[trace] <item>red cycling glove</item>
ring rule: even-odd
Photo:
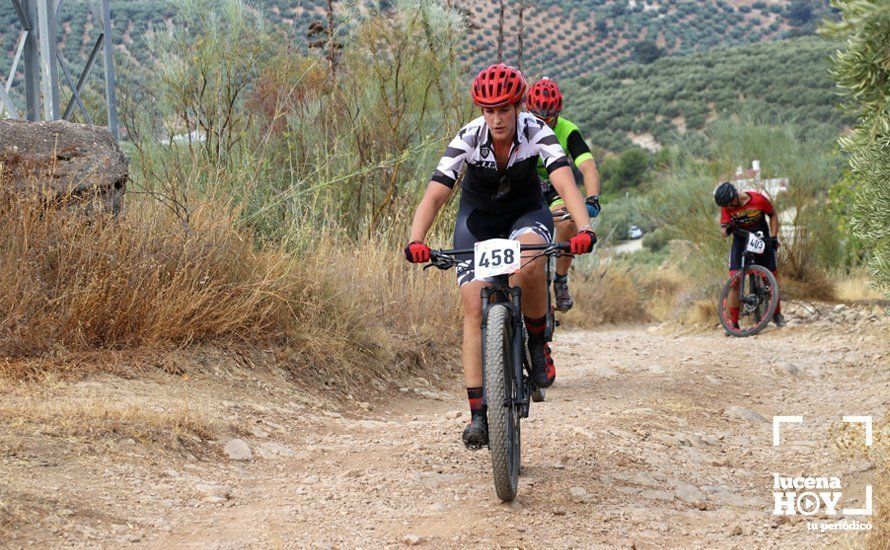
[[[424,263],[430,260],[430,255],[431,249],[425,244],[419,241],[413,241],[405,247],[405,255],[407,260],[412,263]]]
[[[592,251],[593,247],[597,240],[595,233],[591,230],[582,230],[576,235],[569,239],[570,248],[570,252],[575,255],[588,253]]]

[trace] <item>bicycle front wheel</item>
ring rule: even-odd
[[[743,337],[755,335],[764,329],[772,319],[778,304],[779,292],[777,281],[769,270],[759,265],[751,265],[731,278],[725,285],[721,294],[718,311],[721,324],[728,333],[734,336]],[[735,292],[739,297],[739,329],[734,328],[731,323],[728,301],[731,292]],[[740,296],[740,285],[746,276],[748,280],[743,292]]]
[[[517,494],[520,465],[520,421],[519,408],[513,403],[519,389],[515,387],[513,347],[513,321],[511,313],[507,306],[502,304],[494,304],[488,310],[485,337],[483,344],[484,362],[484,383],[488,409],[489,442],[496,493],[502,501],[512,501]]]

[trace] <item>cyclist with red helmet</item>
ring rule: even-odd
[[[762,254],[755,255],[754,264],[763,266],[778,277],[776,255],[781,243],[778,238],[779,226],[778,216],[770,200],[764,195],[753,190],[739,191],[733,183],[726,181],[719,184],[714,190],[714,200],[721,209],[720,224],[724,237],[734,236],[730,252],[729,273],[731,278],[741,269],[741,259],[744,253],[749,234],[761,232],[769,245]],[[730,321],[735,329],[739,328],[740,306],[738,292],[730,292],[727,300],[730,314]],[[785,326],[785,321],[781,311],[781,302],[778,301],[773,318],[774,323],[779,327]]]
[[[450,197],[461,170],[466,168],[460,184],[462,192],[454,232],[454,248],[472,248],[475,242],[495,238],[511,238],[526,244],[551,243],[553,228],[552,216],[544,204],[537,168],[540,158],[553,184],[564,198],[569,211],[582,228],[570,241],[572,253],[589,253],[595,240],[581,194],[575,186],[565,154],[552,130],[533,116],[521,110],[527,85],[520,71],[502,63],[483,69],[473,80],[471,96],[483,115],[465,125],[448,145],[415,212],[405,253],[409,262],[418,263],[429,261],[431,249],[423,242],[438,212]],[[483,384],[481,346],[481,289],[491,281],[475,278],[472,258],[456,266],[464,315],[462,361],[472,419],[462,435],[467,448],[476,449],[488,444],[486,405],[483,400]],[[529,338],[528,343],[532,361],[532,376],[539,387],[550,387],[555,377],[555,368],[545,341],[547,291],[544,258],[526,263],[510,280],[522,289],[522,307]]]
[[[533,84],[529,92],[527,103],[528,110],[551,128],[565,151],[571,156],[573,173],[577,184],[585,189],[587,210],[590,217],[596,217],[601,209],[599,201],[600,179],[595,160],[577,126],[566,118],[560,116],[563,103],[563,96],[555,81],[545,77]],[[568,255],[556,259],[556,275],[554,279],[555,306],[558,311],[567,311],[572,308],[573,302],[568,286],[568,272],[574,257]],[[545,199],[552,211],[564,208],[564,201],[551,183],[543,164],[539,164],[539,172],[541,177]],[[556,225],[556,241],[565,241],[578,233],[578,228],[573,220],[564,220]]]

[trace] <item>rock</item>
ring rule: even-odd
[[[427,487],[434,487],[440,485],[453,485],[463,479],[464,475],[460,473],[421,472],[414,475],[414,479]]]
[[[461,417],[462,413],[461,411],[455,410],[454,411],[450,411],[445,414],[446,419],[457,419]]]
[[[654,439],[670,447],[682,445],[682,441],[678,438],[670,435],[660,433],[653,435],[653,439]]]
[[[779,367],[789,374],[795,376],[800,373],[800,369],[797,365],[793,364],[783,364]]]
[[[364,429],[369,430],[379,429],[384,427],[387,425],[383,422],[374,420],[361,420],[356,424],[360,427]]]
[[[737,418],[744,419],[756,422],[769,423],[769,422],[765,417],[753,410],[739,406],[730,406],[724,410],[724,415]]]
[[[845,309],[845,305],[843,304],[838,304],[834,306],[833,311],[836,312],[841,312]]]
[[[309,475],[303,479],[303,483],[309,485],[315,484],[319,482],[319,477],[316,475]]]
[[[442,401],[447,399],[447,397],[443,397],[441,394],[434,392],[426,390],[414,389],[416,394],[429,399],[437,400]]]
[[[670,501],[674,499],[674,494],[666,491],[657,490],[653,490],[649,489],[651,490],[646,490],[640,493],[640,496],[650,499],[659,500]]]
[[[402,539],[403,543],[409,546],[413,546],[421,544],[423,542],[423,538],[421,536],[414,534],[406,534]]]
[[[865,472],[874,469],[874,464],[866,460],[856,460],[851,464],[847,467],[845,474],[848,475],[852,475]]]
[[[258,449],[258,454],[265,459],[273,459],[279,457],[293,458],[296,454],[292,449],[284,445],[272,442],[268,442],[261,445]]]
[[[30,122],[14,120],[0,120],[0,164],[7,180],[12,182],[21,191],[37,189],[62,203],[82,207],[87,214],[95,209],[116,213],[121,212],[128,175],[128,161],[108,131],[102,127],[61,121]]]
[[[247,443],[240,439],[235,438],[229,441],[224,445],[223,450],[230,460],[247,461],[253,459],[253,454]]]
[[[258,426],[255,425],[250,428],[251,435],[258,438],[267,438],[269,435],[269,433]]]
[[[760,500],[756,497],[746,497],[732,493],[725,486],[704,486],[700,488],[705,492],[709,494],[709,499],[721,505],[725,505],[743,508],[757,506],[762,504]]]
[[[230,498],[232,490],[232,487],[224,484],[219,484],[197,483],[194,488],[199,492],[203,493],[209,497],[217,497],[226,500]]]
[[[742,535],[743,531],[741,525],[737,525],[732,528],[730,532],[730,536],[738,536]]]
[[[551,513],[556,516],[564,516],[566,515],[566,511],[563,509],[556,509]]]
[[[706,505],[706,498],[703,492],[697,487],[688,483],[682,482],[675,483],[675,494],[678,499],[700,509]]]
[[[592,499],[591,495],[583,488],[575,486],[575,487],[570,488],[569,493],[571,497],[573,502],[578,503],[589,503]]]

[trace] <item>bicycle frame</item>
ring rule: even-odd
[[[744,250],[740,261],[739,294],[739,307],[742,307],[743,303],[743,297],[746,296],[745,287],[747,276],[747,269],[753,262],[753,258],[754,254],[748,250]],[[758,238],[763,238],[763,234],[758,231],[757,234]]]
[[[523,370],[526,365],[530,366],[530,358],[527,348],[527,338],[521,308],[521,289],[517,286],[510,286],[509,280],[510,274],[496,276],[490,286],[483,287],[481,291],[482,309],[481,342],[486,340],[488,310],[495,303],[505,304],[510,310],[513,321],[513,355],[514,359],[513,380],[516,391],[512,403],[504,403],[503,406],[518,405],[522,418],[529,417],[529,403],[532,390],[530,379],[523,374]],[[550,286],[552,275],[552,258],[556,251],[562,252],[568,249],[567,242],[535,245],[521,245],[521,251],[539,251],[546,255],[545,276],[547,280],[546,292],[547,324],[545,331],[545,339],[551,341],[554,330],[554,317],[552,313]],[[474,249],[436,250],[435,256],[453,256],[470,255],[474,253]],[[485,370],[485,355],[483,351],[483,373]]]

